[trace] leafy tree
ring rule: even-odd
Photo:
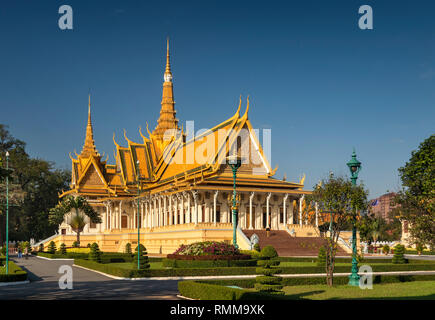
[[[368,203],[367,198],[368,192],[362,184],[354,186],[348,178],[340,177],[335,177],[331,174],[327,179],[323,179],[321,183],[316,186],[313,192],[313,198],[318,204],[320,213],[324,214],[326,213],[330,215],[330,227],[328,231],[321,234],[325,240],[326,256],[326,266],[325,266],[327,277],[326,281],[329,286],[333,286],[333,276],[335,264],[335,258],[338,246],[338,241],[340,233],[344,226],[357,221],[361,213],[366,211],[368,207]]]
[[[53,163],[38,159],[32,159],[25,151],[25,143],[13,137],[6,128],[8,127],[0,123],[0,167],[5,169],[5,153],[8,151],[10,155],[9,160],[9,167],[11,171],[9,178],[9,238],[12,240],[29,240],[31,237],[37,240],[45,238],[53,234],[57,228],[49,223],[48,216],[49,209],[56,205],[58,201],[58,193],[68,188],[70,177],[70,172],[66,170],[55,170]],[[5,239],[5,235],[3,231],[5,227],[5,180],[0,178],[0,242],[2,243]]]
[[[48,249],[48,253],[55,254],[56,250],[56,246],[54,242],[55,241],[51,241],[49,244]]]
[[[93,223],[101,223],[101,219],[99,215],[92,207],[87,201],[84,197],[80,196],[75,197],[69,196],[60,203],[55,207],[50,210],[50,215],[49,217],[52,224],[59,225],[64,221],[67,215],[67,222],[71,227],[73,231],[77,233],[77,241],[79,247],[80,245],[80,234],[83,230],[86,224],[88,219]],[[75,213],[70,214],[72,210]]]
[[[400,206],[394,209],[396,215],[400,217],[401,221],[409,221],[410,242],[414,244],[422,243],[435,249],[435,151],[435,135],[432,135],[421,143],[418,150],[411,153],[411,157],[404,167],[399,168],[399,172],[403,188],[396,196],[394,202]]]

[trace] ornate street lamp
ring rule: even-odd
[[[8,211],[9,207],[8,196],[8,188],[9,172],[9,168],[8,164],[9,160],[9,153],[7,150],[6,155],[6,171],[7,169],[6,178],[6,274],[8,274],[9,250],[9,240],[8,233],[9,231],[8,226],[9,222]]]
[[[237,230],[237,219],[238,207],[236,189],[236,177],[238,168],[240,167],[242,162],[242,158],[236,155],[232,155],[227,157],[227,162],[230,167],[231,167],[233,174],[233,191],[232,202],[233,230],[233,244],[235,248],[238,248],[237,242],[237,238],[236,234]]]
[[[138,255],[137,264],[137,269],[140,270],[140,257],[142,253],[141,254],[140,247],[140,238],[139,213],[139,203],[140,189],[139,170],[139,160],[138,159],[136,163],[136,167],[137,187],[137,209],[136,213],[137,217],[137,230],[138,242],[137,240],[138,246],[138,252],[137,257]]]
[[[356,256],[357,256],[357,248],[356,250],[357,242],[357,233],[355,221],[355,216],[352,222],[353,223],[352,234],[352,264],[351,275],[349,276],[349,280],[348,284],[352,286],[359,286],[359,280],[360,278],[358,274],[358,264]],[[351,160],[346,164],[349,168],[351,175],[351,179],[352,185],[356,186],[356,182],[359,173],[361,169],[361,163],[356,158],[356,153],[354,148]]]

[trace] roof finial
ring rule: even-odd
[[[90,95],[89,93],[88,102],[88,120],[87,124],[85,142],[82,150],[81,155],[82,156],[86,157],[92,155],[98,155],[95,145],[93,137],[93,130],[91,118],[91,110]]]
[[[169,37],[167,37],[167,50],[166,61],[165,78],[165,82],[167,78],[166,75],[166,74],[171,75],[170,79],[168,80],[171,81],[172,79],[172,77],[170,65],[170,61],[169,44]]]

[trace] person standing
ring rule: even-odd
[[[21,258],[22,256],[22,254],[21,247],[18,247],[18,258]]]

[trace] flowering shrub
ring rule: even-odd
[[[239,250],[234,247],[233,245],[222,242],[210,241],[206,241],[204,242],[200,242],[194,243],[187,245],[181,245],[174,253],[174,255],[191,255],[195,256],[214,255],[236,255],[240,254]]]

